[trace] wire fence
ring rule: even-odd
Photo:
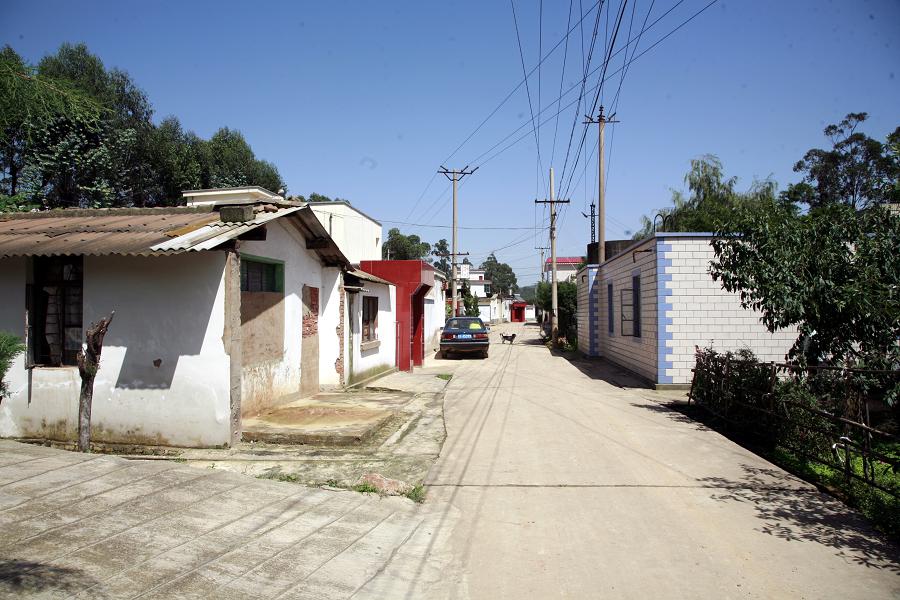
[[[707,349],[698,349],[689,400],[701,406],[723,422],[728,430],[747,436],[769,448],[780,448],[815,464],[833,480],[837,478],[847,485],[859,483],[889,495],[895,500],[900,499],[900,438],[897,433],[900,414],[900,370],[857,369],[823,366],[812,367],[772,362],[758,362],[747,354],[717,353]]]

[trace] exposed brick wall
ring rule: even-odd
[[[303,304],[304,310],[302,322],[302,337],[305,338],[318,334],[319,300],[319,288],[303,285]]]
[[[345,342],[345,328],[346,314],[345,302],[346,296],[344,286],[342,282],[339,288],[339,317],[338,324],[336,328],[336,332],[339,343],[339,349],[338,356],[335,361],[335,369],[339,376],[340,385],[345,385],[345,368],[344,364]],[[352,352],[352,348],[348,350]]]

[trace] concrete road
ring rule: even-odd
[[[659,404],[654,392],[619,387],[535,345],[535,328],[519,326],[516,346],[494,344],[489,360],[450,360],[455,374],[446,391],[445,418],[448,437],[430,476],[427,503],[311,488],[160,461],[128,461],[117,457],[83,455],[0,440],[0,597],[67,598],[492,598],[900,598],[900,551],[873,533],[851,510],[725,439]]]
[[[536,327],[519,327],[516,345],[493,345],[489,361],[462,360],[446,392],[445,417],[448,434],[441,456],[428,477],[430,505],[445,516],[445,526],[438,527],[429,547],[453,558],[447,569],[448,597],[499,598],[900,598],[900,550],[877,536],[848,508],[717,434],[660,405],[653,391],[625,389],[592,377],[536,343]]]

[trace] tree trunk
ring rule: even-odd
[[[112,311],[109,316],[102,319],[96,323],[92,323],[86,332],[86,340],[85,347],[78,351],[77,362],[82,382],[79,403],[79,417],[78,448],[79,452],[89,452],[90,448],[91,420],[91,412],[94,381],[99,365],[104,337],[116,311]]]

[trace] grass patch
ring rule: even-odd
[[[180,463],[186,463],[187,461],[187,459],[182,457],[177,457],[173,459],[172,458],[173,462]]]
[[[372,484],[368,483],[361,483],[354,485],[351,489],[354,491],[361,493],[371,493],[380,494],[380,490]]]
[[[263,473],[255,477],[259,479],[265,479],[289,483],[298,483],[300,479],[299,475],[295,474],[279,472],[272,472],[270,473]]]
[[[424,503],[426,496],[426,490],[423,484],[417,484],[404,495],[411,500],[417,503]]]
[[[447,381],[451,380],[453,376],[454,375],[447,373],[440,373],[442,374],[437,374],[436,377],[442,380]]]

